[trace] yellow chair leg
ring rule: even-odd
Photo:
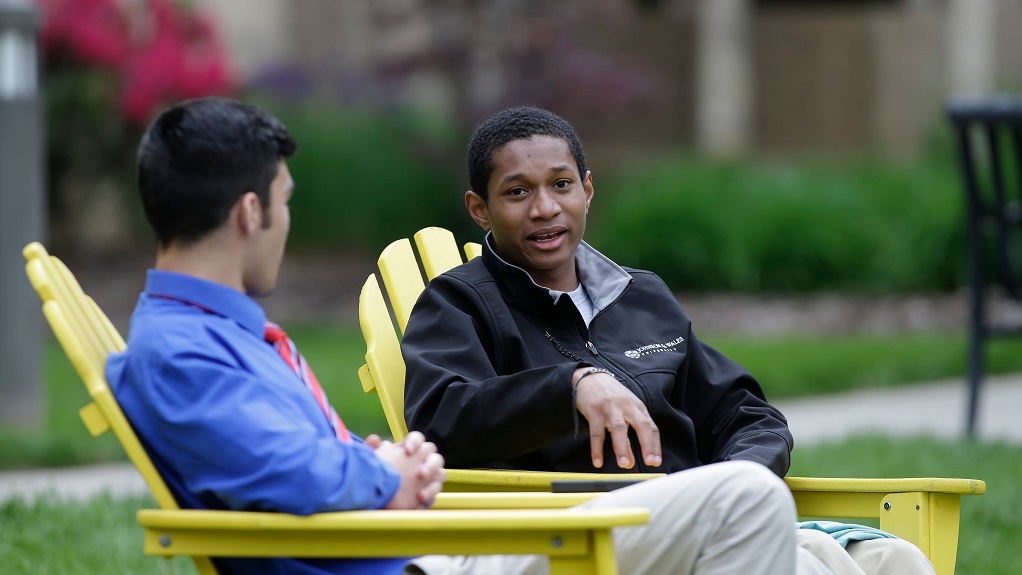
[[[574,555],[569,557],[554,555],[550,557],[550,575],[618,575],[616,556],[613,544],[613,538],[610,531],[598,531],[592,534],[591,547],[592,553],[585,556]]]
[[[594,551],[593,556],[596,563],[596,568],[593,572],[602,575],[617,575],[618,572],[616,558],[616,554],[613,545],[613,536],[611,531],[600,531],[594,533]]]
[[[946,494],[913,492],[907,493],[890,494],[882,500],[880,514],[880,528],[918,546],[930,559],[938,575],[954,575],[956,560],[960,513],[960,497],[955,494]]]
[[[953,575],[955,571],[960,521],[960,496],[953,494],[930,493],[929,498],[931,503],[930,522],[930,547],[928,555],[935,568],[937,575]]]

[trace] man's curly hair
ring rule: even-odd
[[[584,178],[587,170],[585,156],[580,139],[574,128],[563,118],[547,110],[529,106],[507,108],[493,115],[479,126],[472,135],[467,152],[467,166],[470,188],[484,200],[488,201],[487,184],[494,168],[492,154],[494,150],[512,141],[529,138],[536,135],[550,136],[565,141],[577,165],[580,177]]]

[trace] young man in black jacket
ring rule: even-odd
[[[663,281],[651,272],[621,267],[583,241],[587,213],[595,191],[580,140],[569,123],[549,111],[529,107],[505,109],[482,124],[471,138],[467,161],[471,189],[464,196],[470,216],[487,232],[482,256],[431,281],[414,308],[401,345],[406,363],[405,415],[410,429],[422,431],[439,449],[450,466],[565,471],[643,471],[682,472],[710,464],[734,460],[760,463],[781,478],[788,470],[793,440],[783,415],[767,402],[759,384],[744,368],[696,338],[689,319]],[[864,568],[877,556],[909,560],[868,572],[900,573],[933,571],[918,549],[897,540],[871,539],[848,547]],[[835,572],[862,573],[838,545],[813,531],[799,536]]]

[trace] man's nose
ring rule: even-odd
[[[550,190],[542,189],[534,196],[535,200],[532,205],[531,216],[536,219],[549,219],[557,215],[561,212],[561,207],[555,196]]]

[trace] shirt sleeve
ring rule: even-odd
[[[312,423],[297,401],[276,382],[267,381],[230,363],[230,359],[194,350],[174,353],[153,370],[140,361],[126,366],[126,379],[135,382],[126,399],[135,414],[133,424],[162,460],[177,474],[186,491],[202,499],[214,497],[230,509],[286,512],[302,515],[326,511],[382,508],[392,499],[400,484],[400,475],[359,439],[345,444]],[[137,394],[136,401],[131,401],[130,394]]]
[[[570,361],[542,367],[506,366],[507,374],[499,374],[494,359],[501,353],[500,346],[521,344],[510,335],[499,342],[493,341],[486,328],[490,323],[490,312],[478,296],[457,279],[442,275],[430,282],[414,308],[401,344],[406,365],[405,414],[409,429],[418,430],[435,443],[450,467],[475,467],[533,452],[576,432],[571,383],[572,373],[585,363]]]
[[[691,415],[696,426],[700,457],[704,461],[748,460],[763,464],[782,478],[789,468],[793,440],[784,417],[777,409],[768,403],[758,382],[745,368],[710,346],[699,341],[690,328],[689,335],[690,358],[687,363],[687,376],[690,387],[701,389],[701,393],[689,394],[689,403],[684,410]]]

